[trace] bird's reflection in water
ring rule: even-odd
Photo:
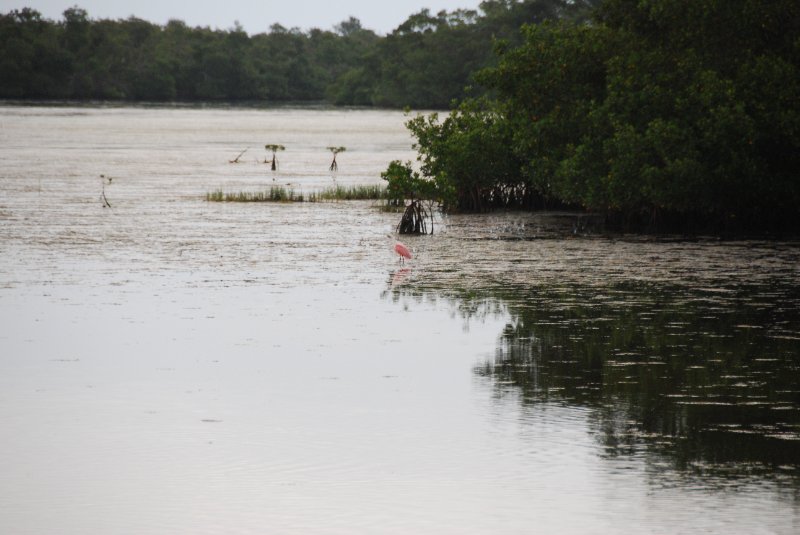
[[[410,268],[403,268],[394,272],[391,277],[390,282],[390,287],[392,288],[400,286],[407,283],[409,279],[412,269]]]

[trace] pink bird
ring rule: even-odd
[[[404,263],[405,258],[411,260],[412,256],[411,252],[407,246],[400,242],[396,242],[394,246],[394,250],[400,257],[400,263]]]

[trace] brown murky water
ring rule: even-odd
[[[796,533],[800,524],[800,244],[793,242],[652,239],[589,232],[571,215],[496,214],[437,218],[434,235],[407,240],[416,258],[400,267],[386,237],[399,218],[367,202],[264,204],[207,203],[208,190],[254,191],[278,184],[306,192],[332,184],[327,146],[347,146],[339,158],[338,184],[376,184],[390,159],[414,159],[402,113],[382,111],[4,106],[0,116],[0,532],[27,533]],[[266,142],[286,145],[275,175],[264,163]],[[248,146],[240,164],[227,163]]]

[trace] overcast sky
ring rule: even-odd
[[[314,27],[327,30],[351,16],[361,19],[362,26],[382,34],[390,33],[410,15],[428,7],[433,14],[443,9],[450,11],[459,8],[476,9],[481,0],[249,0],[146,0],[142,1],[120,0],[0,0],[0,12],[7,13],[12,10],[28,7],[38,10],[46,19],[61,20],[63,11],[75,5],[86,10],[92,19],[108,18],[112,19],[127,18],[132,15],[162,25],[170,19],[181,19],[190,26],[208,26],[212,28],[231,29],[237,20],[249,34],[265,32],[276,22],[288,28],[298,27],[305,31]]]

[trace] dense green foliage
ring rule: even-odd
[[[91,20],[85,10],[72,8],[65,11],[63,22],[47,21],[35,10],[25,9],[0,16],[0,98],[122,99],[160,101],[181,100],[322,100],[328,86],[346,71],[356,66],[367,50],[373,47],[378,37],[352,18],[338,25],[335,32],[312,30],[306,33],[273,24],[270,32],[249,37],[239,26],[226,31],[187,27],[182,21],[172,20],[164,27],[134,18],[123,20]]]
[[[424,175],[450,178],[462,209],[480,210],[499,202],[498,191],[518,191],[510,203],[556,202],[602,211],[632,223],[689,222],[690,226],[707,225],[725,228],[800,227],[800,105],[800,4],[791,0],[606,0],[591,24],[549,23],[524,27],[524,43],[517,48],[499,47],[499,64],[480,73],[476,79],[493,92],[493,100],[466,100],[441,123],[434,117],[418,117],[408,123],[417,140]]]
[[[417,140],[415,147],[419,152],[422,174],[438,185],[438,189],[449,193],[444,198],[447,203],[462,210],[477,211],[506,206],[529,207],[531,190],[520,180],[522,163],[512,149],[513,132],[509,128],[509,124],[502,116],[487,108],[488,102],[484,99],[464,103],[441,123],[438,114],[419,115],[406,123]]]
[[[475,70],[493,64],[492,40],[502,38],[517,42],[520,24],[561,17],[581,17],[595,0],[489,0],[481,3],[481,11],[441,12],[434,16],[425,10],[411,16],[392,33],[384,38],[362,27],[353,17],[335,26],[334,31],[287,29],[275,23],[267,33],[250,36],[238,25],[230,30],[193,29],[176,19],[162,27],[133,17],[126,20],[92,20],[86,11],[76,6],[65,11],[62,22],[49,21],[30,8],[0,14],[0,98],[29,99],[90,99],[166,101],[220,100],[229,101],[320,101],[326,99],[339,104],[428,107],[446,109],[453,98],[461,97]]]
[[[580,19],[597,0],[528,0],[524,1],[504,0],[488,0],[480,3],[480,12],[470,10],[442,11],[433,16],[427,8],[411,16],[391,34],[377,42],[358,67],[349,71],[333,85],[329,94],[336,104],[374,105],[385,106],[407,105],[419,108],[446,109],[454,98],[461,97],[465,87],[472,83],[472,75],[478,70],[493,64],[496,58],[492,52],[494,43],[500,40],[515,43],[519,42],[521,25],[537,23],[561,18]]]
[[[442,188],[448,185],[446,181],[425,178],[411,168],[410,162],[405,164],[399,161],[392,161],[385,172],[381,173],[381,177],[387,181],[387,197],[391,204],[402,205],[406,200],[415,201],[425,200],[430,201],[437,201],[443,204],[449,199],[449,191]]]

